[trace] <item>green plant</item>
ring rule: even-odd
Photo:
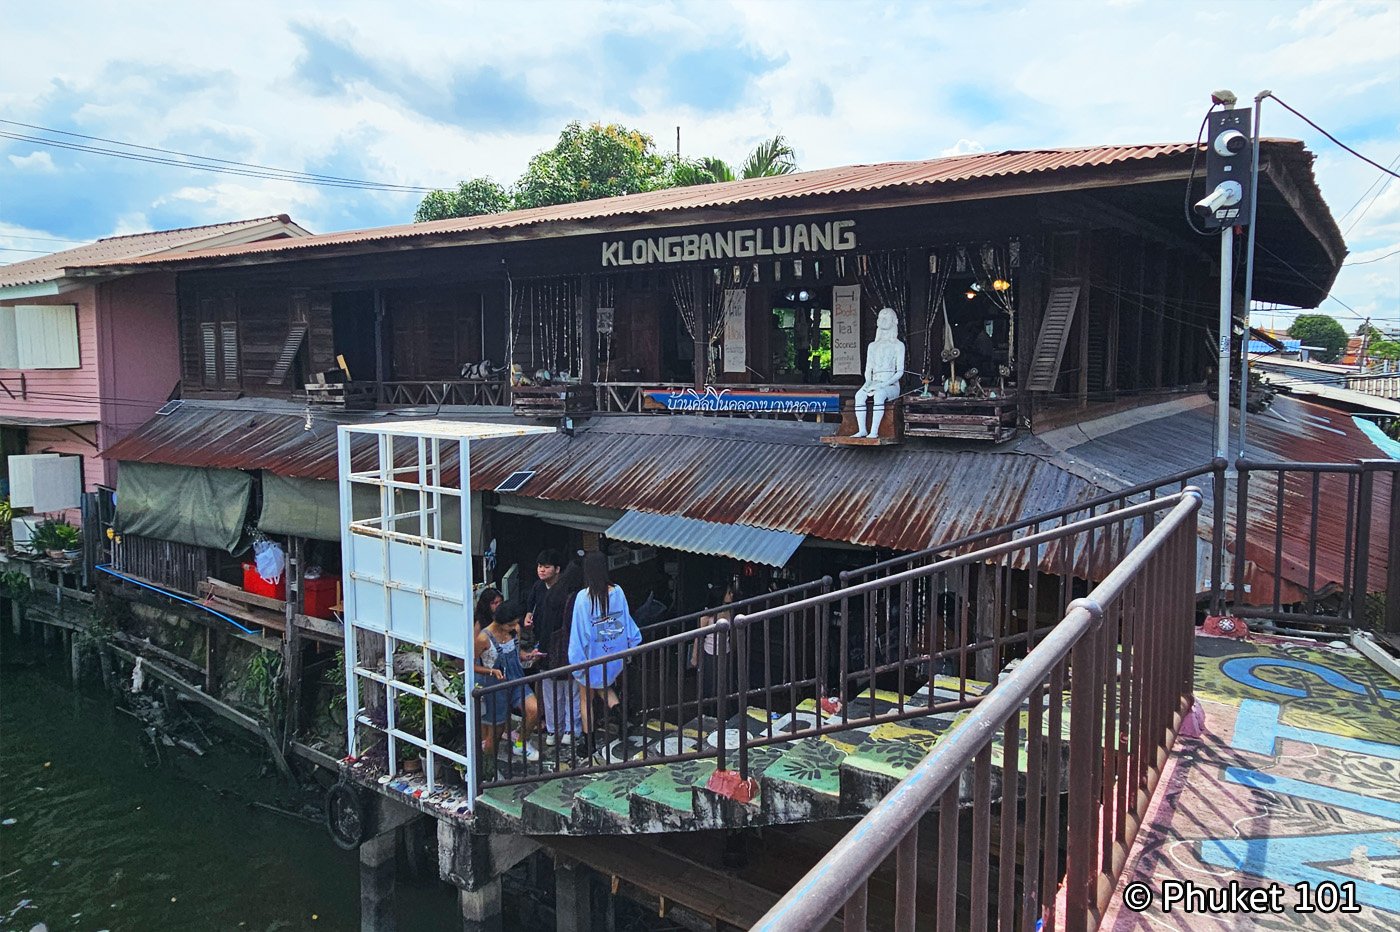
[[[33,593],[30,578],[22,572],[12,570],[0,574],[0,594],[14,602],[21,605],[27,603]]]
[[[31,539],[31,546],[35,551],[58,550],[62,551],[78,549],[81,545],[81,531],[67,522],[59,519],[50,519],[39,524],[35,529]]]
[[[0,545],[7,547],[12,543],[12,530],[13,510],[8,497],[0,498]]]
[[[115,638],[116,629],[108,615],[94,611],[89,617],[87,624],[77,632],[74,638],[74,645],[81,656],[99,656],[104,648]]]
[[[275,723],[280,720],[282,708],[282,695],[279,685],[282,668],[282,659],[280,654],[274,651],[261,650],[247,664],[243,685],[267,721]]]

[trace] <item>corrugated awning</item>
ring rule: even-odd
[[[612,539],[700,554],[728,556],[736,559],[780,567],[784,566],[805,539],[805,535],[734,524],[725,524],[671,515],[664,515],[630,510],[607,529],[606,536]]]

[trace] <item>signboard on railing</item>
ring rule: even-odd
[[[693,388],[677,389],[656,388],[644,390],[644,404],[645,408],[684,412],[709,412],[811,414],[839,414],[841,395],[834,393],[826,393],[791,391],[775,391],[765,392],[707,386],[702,392]]]

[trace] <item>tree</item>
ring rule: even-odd
[[[1335,361],[1340,358],[1348,343],[1348,335],[1343,326],[1334,319],[1325,315],[1311,314],[1297,317],[1287,333],[1291,338],[1300,339],[1304,346],[1322,347],[1315,355],[1318,361],[1326,363]]]
[[[1400,341],[1387,340],[1378,335],[1371,338],[1367,348],[1367,359],[1400,360]]]
[[[565,126],[555,146],[534,156],[515,188],[515,207],[524,208],[574,202],[649,191],[670,186],[667,160],[656,152],[653,138],[645,133],[616,124],[592,124],[586,128],[576,121]]]
[[[675,186],[685,186],[753,178],[790,174],[797,170],[794,150],[780,134],[758,144],[749,154],[737,174],[725,161],[714,157],[704,157],[692,160],[679,160],[674,167],[671,176],[671,184]]]
[[[483,177],[461,182],[455,191],[436,190],[428,194],[419,205],[414,218],[415,222],[420,222],[503,212],[512,208],[512,199],[510,193],[492,179]]]

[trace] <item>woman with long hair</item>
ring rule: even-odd
[[[493,618],[476,634],[474,655],[476,676],[483,685],[495,682],[518,680],[525,676],[522,663],[531,659],[527,653],[523,658],[518,641],[521,623],[525,613],[522,605],[514,600],[498,605]],[[539,705],[533,692],[523,685],[486,694],[482,704],[482,745],[488,759],[494,760],[498,738],[508,727],[512,711],[519,713],[522,719],[519,739],[515,742],[513,751],[529,762],[539,761],[539,752],[530,741],[540,717]]]
[[[497,588],[487,586],[481,589],[475,603],[473,618],[474,628],[474,635],[479,633],[483,628],[492,622],[496,610],[503,601],[503,595]]]
[[[584,587],[574,600],[569,644],[570,664],[580,664],[639,645],[642,639],[623,590],[611,582],[606,554],[593,552],[585,557],[583,564]],[[611,709],[619,702],[611,687],[623,668],[623,660],[610,660],[603,663],[593,664],[573,673],[579,687],[581,724],[586,735],[592,731],[592,702],[601,693]]]

